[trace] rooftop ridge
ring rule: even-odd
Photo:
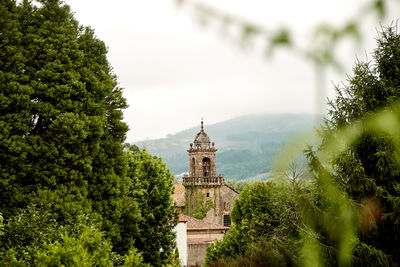
[[[216,229],[227,230],[230,228],[223,225],[209,222],[191,217],[187,215],[182,214],[182,219],[187,221],[187,229],[190,230],[197,230]]]

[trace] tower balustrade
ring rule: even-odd
[[[224,183],[224,177],[221,175],[214,177],[207,177],[201,176],[197,177],[185,176],[183,178],[183,184],[186,185],[195,185],[214,186],[223,185]]]

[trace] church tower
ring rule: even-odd
[[[195,178],[216,178],[216,152],[217,150],[214,146],[214,141],[210,147],[210,140],[208,136],[204,131],[203,121],[201,121],[201,130],[196,136],[194,140],[194,145],[190,143],[189,156],[189,176]],[[202,179],[198,179],[198,182],[206,183],[210,183],[212,179],[210,179],[199,181]]]
[[[201,128],[200,132],[196,135],[194,139],[194,143],[190,143],[190,148],[187,150],[189,155],[189,176],[185,176],[183,182],[185,184],[192,184],[202,186],[211,187],[216,186],[221,184],[225,181],[222,176],[216,176],[216,150],[214,142],[211,143],[209,138],[204,129],[203,121],[201,121]]]
[[[211,143],[209,136],[205,133],[204,128],[203,121],[201,121],[201,128],[199,133],[195,137],[188,150],[189,162],[189,175],[183,177],[183,184],[185,187],[185,204],[187,214],[191,216],[198,208],[199,203],[203,202],[204,206],[209,208],[205,217],[204,220],[213,223],[222,224],[223,207],[221,211],[221,186],[225,186],[223,175],[216,176],[216,150],[214,142]]]

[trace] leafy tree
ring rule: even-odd
[[[127,105],[106,57],[107,49],[90,28],[80,26],[73,16],[68,6],[57,0],[24,1],[19,4],[12,0],[7,0],[0,3],[0,144],[0,211],[5,217],[4,230],[1,234],[0,254],[10,264],[35,265],[68,265],[81,263],[89,266],[118,264],[140,265],[143,260],[154,265],[171,263],[175,246],[173,229],[177,215],[171,198],[173,176],[162,162],[134,146],[125,147],[130,151],[124,152],[123,142],[128,127],[122,121],[122,111]],[[78,223],[84,218],[83,224]]]
[[[260,242],[252,244],[246,251],[245,255],[234,258],[236,259],[227,258],[219,259],[216,261],[209,264],[210,267],[220,267],[224,266],[228,267],[255,266],[288,266],[290,261],[289,259],[285,258],[287,256],[286,252],[283,248],[278,245],[270,243],[262,239]]]
[[[111,241],[114,250],[120,253],[126,253],[133,244],[132,236],[139,236],[138,221],[138,207],[128,196],[128,187],[125,179],[127,163],[122,144],[128,127],[122,121],[122,110],[127,105],[106,58],[107,49],[90,28],[80,26],[73,16],[68,6],[57,0],[25,1],[18,4],[11,0],[5,0],[0,3],[0,139],[0,210],[4,216],[6,223],[16,216],[19,209],[34,203],[41,211],[48,210],[60,225],[67,225],[79,216],[89,216],[91,220],[98,221],[101,229]]]
[[[32,205],[25,209],[20,211],[17,215],[10,219],[4,227],[4,235],[0,236],[0,257],[2,265],[11,266],[58,266],[61,264],[78,265],[79,261],[88,266],[104,264],[111,261],[112,256],[110,243],[103,238],[104,233],[100,232],[97,226],[90,224],[87,217],[80,216],[73,222],[67,225],[61,225],[55,220],[53,215],[47,210],[41,210]]]
[[[0,254],[11,255],[22,262],[29,263],[33,263],[35,251],[42,249],[46,243],[52,242],[60,239],[59,225],[49,211],[45,210],[40,210],[33,206],[29,206],[27,209],[21,210],[19,214],[8,220],[7,224],[4,227],[4,235],[0,236],[1,247]]]
[[[60,241],[48,244],[45,245],[44,251],[39,251],[35,261],[35,266],[75,266],[79,265],[88,266],[114,266],[110,258],[111,252],[111,245],[107,242],[104,243],[102,233],[95,229],[88,227],[81,234],[78,238],[71,237],[67,234],[63,234]]]
[[[173,192],[173,180],[174,178],[172,174],[160,158],[154,157],[145,150],[133,153],[129,150],[127,153],[129,166],[128,173],[130,184],[131,199],[137,202],[142,213],[140,223],[139,221],[140,232],[135,241],[135,246],[139,251],[143,252],[144,261],[149,263],[154,266],[159,266],[167,264],[170,261],[175,249],[175,234],[172,230],[176,224],[177,210],[174,204],[171,196]]]
[[[288,191],[287,187],[269,182],[257,182],[244,188],[235,202],[232,210],[231,217],[233,224],[222,240],[215,243],[207,248],[207,254],[206,263],[209,264],[220,259],[228,258],[227,262],[233,263],[229,259],[235,259],[235,265],[238,261],[247,260],[252,261],[250,255],[258,254],[259,250],[265,248],[265,253],[261,253],[263,257],[267,255],[271,256],[280,251],[277,257],[288,263],[295,261],[296,249],[295,241],[300,237],[296,226],[300,219],[297,215],[296,210],[296,204],[293,192]],[[266,251],[272,246],[277,246],[269,252]],[[287,250],[292,252],[289,257],[289,252],[283,252]],[[292,190],[298,190],[293,185]],[[265,240],[268,240],[267,245]],[[275,249],[275,252],[270,252]]]

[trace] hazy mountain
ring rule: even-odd
[[[268,172],[274,157],[279,149],[293,136],[304,131],[312,129],[316,120],[314,115],[296,114],[282,114],[280,115],[252,115],[240,117],[210,125],[205,124],[204,129],[218,150],[217,153],[217,172],[225,174],[226,178],[242,179]],[[195,136],[200,130],[200,122],[198,127],[192,128],[170,135],[166,138],[150,140],[134,143],[140,147],[146,147],[153,155],[161,156],[173,173],[177,175],[188,171],[188,158],[187,151]]]

